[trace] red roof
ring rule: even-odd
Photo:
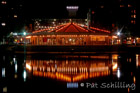
[[[89,32],[85,29],[83,29],[79,27],[74,24],[67,24],[67,25],[63,27],[64,28],[58,31],[55,32]]]
[[[88,33],[86,32],[95,33],[100,33],[98,34],[102,33],[100,34],[105,33],[110,33],[110,31],[97,28],[93,27],[90,27],[90,29],[87,29],[87,26],[82,27],[79,25],[75,23],[69,23],[59,26],[53,28],[55,29],[50,30],[46,29],[35,31],[32,33],[46,32],[70,32],[74,33],[75,32],[79,32],[83,33],[85,32]]]

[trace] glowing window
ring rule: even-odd
[[[99,37],[98,36],[97,41],[105,41],[105,37]]]

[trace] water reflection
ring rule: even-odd
[[[136,77],[134,76],[133,78],[133,82],[136,83]]]
[[[3,56],[3,61],[5,61],[5,56]]]
[[[17,63],[15,63],[15,73],[17,73],[17,67],[18,69]]]
[[[1,67],[2,77],[7,77],[5,78],[1,78],[3,83],[7,86],[13,87],[12,83],[13,84],[17,85],[24,86],[24,83],[27,84],[27,87],[33,86],[34,88],[37,84],[39,88],[41,85],[46,84],[46,86],[55,86],[56,83],[56,87],[65,83],[64,87],[68,83],[74,82],[74,83],[78,82],[78,84],[88,82],[92,83],[93,82],[105,82],[109,83],[110,82],[121,81],[129,84],[134,83],[135,85],[138,78],[135,71],[139,69],[140,63],[140,58],[139,54],[134,54],[132,57],[130,54],[130,56],[122,54],[100,54],[96,55],[64,55],[48,56],[44,55],[43,57],[39,55],[27,55],[25,60],[23,56],[12,56],[11,58],[6,56],[1,56],[1,60],[2,60],[0,67]],[[5,88],[5,85],[1,86]],[[131,89],[127,89],[130,91],[131,93]],[[57,79],[57,83],[55,82]],[[38,83],[36,84],[34,85],[34,83]]]
[[[5,68],[2,68],[2,77],[5,77]]]
[[[137,69],[139,65],[140,67],[140,59],[138,54],[136,54],[136,65]]]
[[[14,76],[15,79],[18,77],[16,73]]]
[[[24,69],[23,74],[24,83],[26,81],[27,75],[26,69]]]
[[[118,57],[120,57],[116,54],[115,54],[113,55],[112,56],[112,67],[113,75],[116,75],[119,80],[121,76],[121,72],[118,64]]]
[[[121,75],[120,68],[118,68],[117,71],[117,75],[118,79],[119,79]]]
[[[109,56],[80,56],[80,58],[87,58],[82,60],[78,58],[79,59],[67,59],[72,57],[70,56],[66,56],[66,59],[61,60],[57,59],[40,60],[36,60],[30,59],[32,60],[26,60],[26,70],[29,70],[27,71],[32,72],[33,76],[37,76],[50,78],[55,79],[61,80],[69,82],[75,82],[83,80],[97,77],[101,77],[110,75],[111,70],[116,71],[117,67],[118,67],[117,60],[118,55],[113,55],[112,58],[112,64],[109,60]],[[76,58],[76,56],[73,57]]]
[[[14,64],[16,62],[16,58],[14,56],[13,60]]]
[[[7,93],[7,87],[4,87],[3,89],[3,93]]]
[[[116,54],[112,55],[112,70],[115,71],[117,70],[118,66],[118,56],[119,55]]]

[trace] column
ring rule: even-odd
[[[36,45],[39,45],[39,41],[37,40],[39,40],[39,36],[37,36],[36,39]]]

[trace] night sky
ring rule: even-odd
[[[23,9],[19,11],[22,11],[24,16],[28,18],[28,17],[31,18],[40,18],[38,17],[43,18],[67,18],[68,16],[68,11],[66,10],[66,6],[79,6],[79,9],[77,13],[78,18],[85,18],[87,14],[88,9],[91,8],[96,11],[98,6],[105,5],[107,5],[104,7],[113,8],[111,7],[117,5],[117,2],[120,0],[7,0],[9,5],[11,6],[9,7],[12,7],[19,8],[19,7]]]
[[[68,11],[66,10],[66,6],[70,5],[74,5],[78,6],[77,5],[79,6],[79,11],[77,12],[81,11],[81,13],[83,13],[87,12],[87,5],[84,5],[85,0],[83,3],[81,0],[36,0],[33,2],[32,2],[28,0],[29,1],[25,1],[25,3],[24,1],[25,7],[24,6],[25,10],[26,16],[41,17],[54,18],[64,18],[68,16]]]
[[[97,0],[9,0],[8,3],[9,3],[11,7],[16,7],[21,6],[23,8],[23,12],[24,16],[29,17],[34,18],[32,17],[36,18],[40,17],[47,18],[67,18],[68,16],[68,11],[66,10],[66,6],[79,6],[79,9],[77,13],[78,17],[85,18],[87,14],[86,14],[88,10],[88,8],[95,8],[99,3],[101,4],[103,0],[100,0],[100,2]],[[106,0],[107,3],[108,0]]]

